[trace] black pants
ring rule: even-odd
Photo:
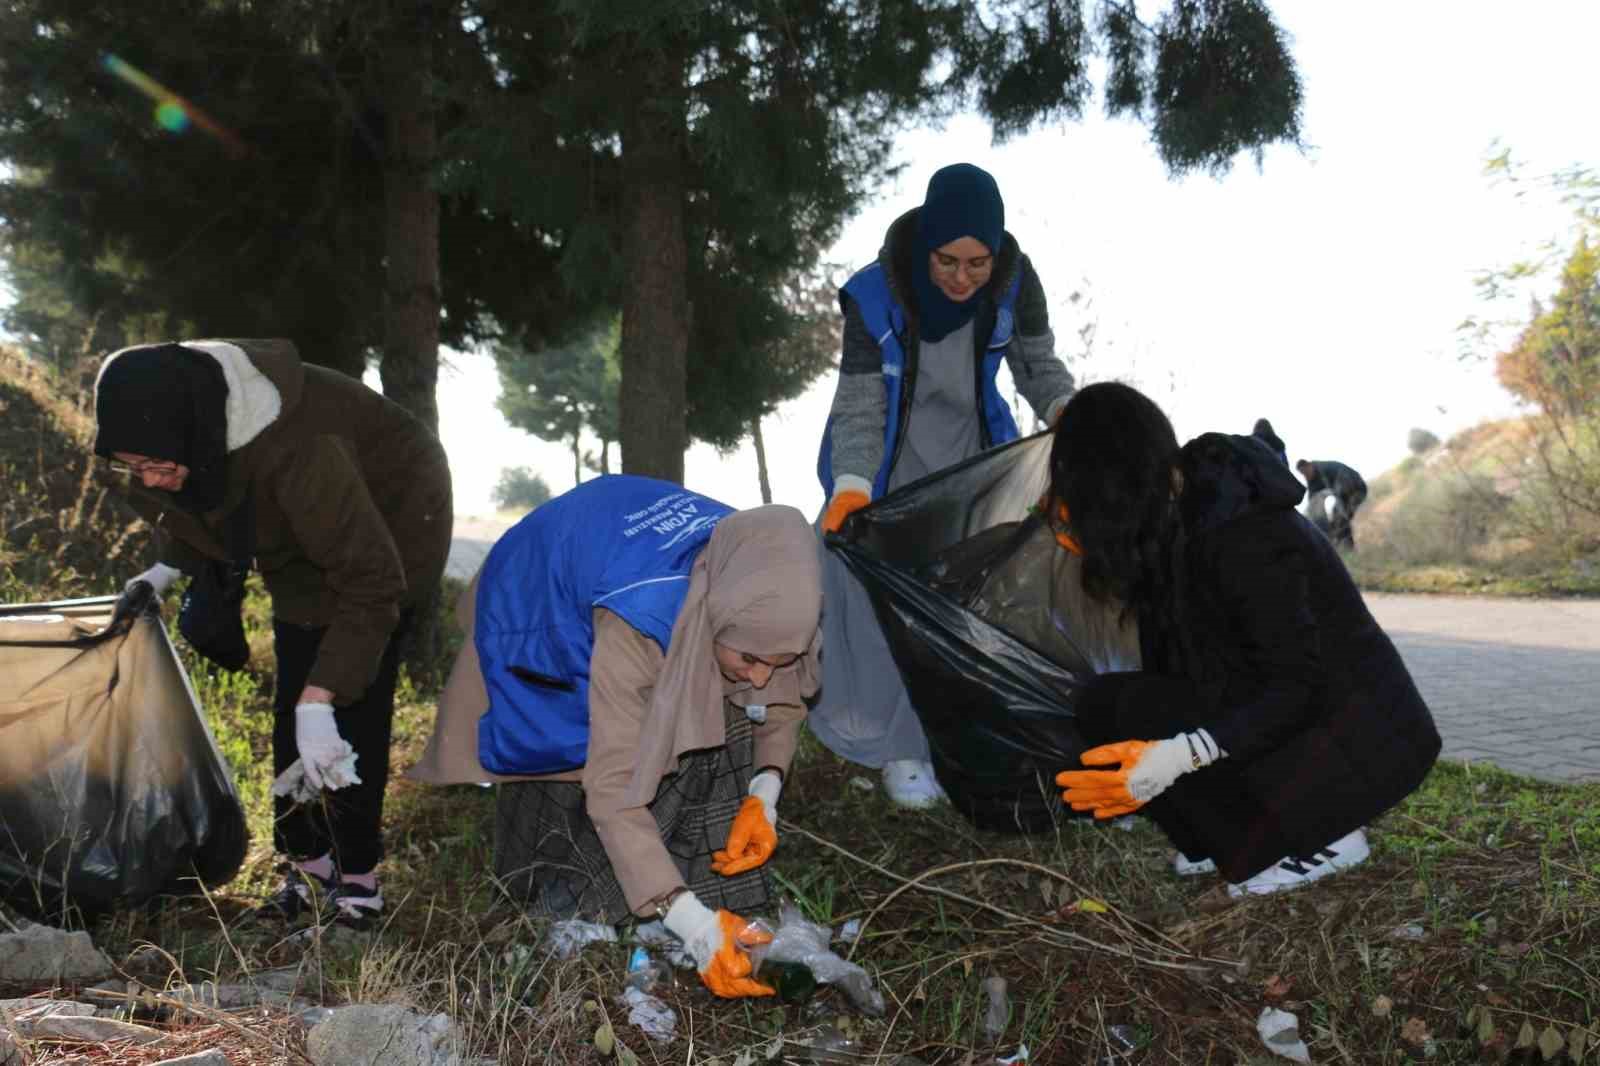
[[[1338,496],[1338,507],[1334,516],[1330,521],[1330,537],[1335,545],[1350,550],[1355,550],[1352,525],[1354,515],[1366,498],[1366,490],[1363,488]]]
[[[335,790],[325,790],[314,803],[296,805],[290,798],[275,797],[274,845],[279,852],[295,859],[312,859],[331,852],[340,871],[347,874],[371,873],[382,856],[382,808],[389,770],[389,753],[400,645],[411,622],[412,612],[404,609],[382,657],[377,676],[359,701],[336,708],[334,717],[340,736],[351,745],[357,757],[356,771],[362,783]],[[273,743],[275,775],[284,772],[299,756],[296,739],[295,707],[316,657],[326,627],[310,627],[274,620],[274,634],[277,665]]]

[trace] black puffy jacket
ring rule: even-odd
[[[1209,854],[1229,880],[1240,881],[1288,855],[1308,855],[1392,807],[1420,784],[1441,750],[1439,733],[1396,648],[1374,619],[1333,546],[1294,510],[1305,492],[1290,471],[1250,438],[1211,433],[1189,442],[1182,450],[1184,485],[1180,506],[1187,536],[1187,606],[1181,623],[1193,636],[1203,662],[1191,667],[1155,619],[1141,618],[1143,671],[1099,676],[1087,686],[1078,703],[1079,720],[1094,741],[1165,738],[1183,728],[1206,727],[1230,757],[1186,776],[1145,808],[1192,859]]]

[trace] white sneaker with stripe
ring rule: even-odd
[[[1295,889],[1336,872],[1358,865],[1369,857],[1370,849],[1363,829],[1357,829],[1320,849],[1310,857],[1288,857],[1249,878],[1244,882],[1227,884],[1228,895],[1235,898],[1268,894]]]

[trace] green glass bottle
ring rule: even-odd
[[[787,1004],[799,1004],[808,1001],[816,990],[817,982],[809,967],[801,963],[772,961],[765,959],[754,975],[756,980],[775,989],[778,1001]]]

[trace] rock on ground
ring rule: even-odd
[[[429,1016],[396,1005],[356,1005],[333,1010],[327,1019],[310,1030],[306,1043],[307,1054],[316,1066],[459,1066],[460,1059],[457,1053],[458,1034],[452,1020],[442,1013]]]
[[[90,983],[104,979],[113,973],[109,959],[95,947],[89,935],[82,931],[70,932],[41,925],[27,925],[17,932],[0,934],[0,983],[31,984]]]

